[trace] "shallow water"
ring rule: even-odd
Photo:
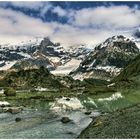
[[[50,105],[48,102],[44,101],[40,101],[30,101],[29,106],[31,108],[24,108],[24,112],[15,115],[8,113],[1,113],[0,116],[0,138],[75,138],[79,135],[81,131],[87,127],[92,120],[89,116],[84,114],[84,110],[79,110],[66,112],[58,115],[56,114],[52,114],[54,113],[49,110]],[[72,121],[68,123],[65,124],[60,121],[60,119],[65,116],[68,116]],[[15,118],[16,118],[19,117],[22,119],[20,122],[15,122]],[[29,101],[24,101],[25,105]]]
[[[112,93],[107,93],[99,95],[91,96],[93,97],[87,97],[89,98],[84,97],[84,101],[86,98],[86,102],[85,106],[89,106],[88,107],[100,110],[102,112],[111,112],[116,111],[116,110],[125,108],[133,105],[136,104],[140,103],[140,90],[138,91],[132,91],[128,93],[126,92],[118,92],[111,94]]]
[[[76,138],[84,128],[88,126],[88,125],[91,121],[91,118],[88,117],[84,115],[80,112],[74,112],[68,115],[69,117],[70,115],[70,119],[72,119],[75,121],[65,124],[62,123],[59,118],[54,118],[50,120],[48,120],[41,116],[34,116],[34,118],[30,118],[30,117],[25,119],[20,122],[15,122],[13,117],[8,118],[10,119],[2,120],[6,123],[2,123],[0,127],[0,138]],[[4,118],[4,115],[3,116]]]

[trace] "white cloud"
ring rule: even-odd
[[[26,8],[27,9],[34,10],[38,11],[41,17],[44,17],[45,15],[48,11],[48,10],[52,8],[53,6],[50,2],[42,1],[27,1],[29,2],[25,1],[12,1],[8,2],[0,2],[0,7],[4,7],[3,8],[7,7],[7,5],[18,8],[22,8],[25,9]]]
[[[42,7],[44,6],[44,2],[42,2],[36,1],[38,2],[28,1],[29,2],[25,1],[7,1],[9,2],[5,1],[6,2],[0,2],[0,7],[4,7],[11,6],[13,7],[24,8],[30,9],[33,10],[31,9],[38,10]]]
[[[43,7],[44,3],[42,2],[38,2],[28,1],[30,2],[22,1],[18,2],[20,1],[13,1],[8,3],[12,5],[15,7],[25,8],[38,10],[39,9],[42,7]]]
[[[82,26],[95,26],[109,28],[116,28],[114,29],[121,28],[128,28],[138,26],[140,23],[140,11],[136,9],[132,8],[130,8],[127,6],[112,6],[108,7],[100,6],[101,7],[91,8],[87,8],[80,10],[76,11],[76,14],[74,16],[75,21],[73,21],[75,25]]]
[[[9,36],[13,37],[11,38],[17,38],[17,40],[18,42],[20,37],[21,40],[22,35],[25,39],[25,35],[27,37],[46,36],[47,36],[53,33],[54,29],[55,28],[53,24],[49,23],[46,23],[42,22],[42,20],[31,17],[28,16],[20,12],[17,12],[9,9],[0,9],[0,32],[0,39],[1,43],[2,41],[1,37],[2,38],[7,35],[7,43],[9,39]]]
[[[59,16],[66,16],[67,15],[67,11],[58,6],[56,8],[55,6],[53,10],[52,11],[52,12],[57,14]]]

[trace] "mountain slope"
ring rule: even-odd
[[[139,54],[139,50],[134,42],[127,38],[121,35],[119,36],[114,36],[110,38],[109,38],[104,42],[96,47],[94,51],[91,52],[85,60],[81,63],[79,67],[75,72],[71,73],[73,77],[76,77],[78,75],[83,75],[83,77],[87,77],[102,78],[107,79],[111,77],[113,77],[119,74],[120,70],[124,68],[133,58]]]
[[[11,71],[13,72],[8,72],[7,74],[4,78],[0,80],[0,85],[5,87],[10,86],[10,87],[12,86],[16,88],[20,88],[27,89],[38,87],[51,88],[51,89],[56,88],[60,88],[64,86],[51,74],[50,73],[46,68],[42,67],[38,68],[40,69],[34,69],[22,70],[24,69],[17,71],[19,72]]]
[[[74,58],[78,59],[79,60],[84,60],[86,56],[87,57],[89,55],[92,50],[90,47],[89,49],[87,45],[73,45],[75,46],[70,46],[67,51],[68,51],[71,57]]]
[[[137,57],[132,60],[129,64],[118,76],[114,78],[113,82],[115,82],[118,86],[125,87],[123,86],[129,87],[129,88],[134,86],[135,88],[136,86],[139,87],[140,85],[140,55],[137,56]]]

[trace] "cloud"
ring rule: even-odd
[[[74,16],[73,24],[77,25],[78,26],[84,26],[88,27],[92,26],[104,28],[112,28],[116,29],[123,28],[129,28],[137,26],[140,24],[140,11],[135,8],[130,8],[127,6],[109,6],[111,7],[99,6],[101,7],[91,8],[86,8],[76,11],[75,15]]]
[[[17,38],[17,42],[18,41],[19,36],[21,40],[22,35],[25,39],[25,36],[28,37],[44,36],[48,36],[48,35],[52,34],[55,28],[53,23],[45,23],[40,19],[34,18],[26,15],[20,12],[18,12],[8,9],[2,9],[1,7],[0,12],[0,32],[0,39],[2,43],[1,37],[2,39],[4,35],[6,38],[6,35],[9,36]],[[9,39],[7,36],[7,43]]]
[[[0,7],[3,8],[8,8],[12,9],[13,7],[15,8],[19,8],[22,12],[22,10],[26,10],[26,11],[30,10],[31,13],[33,11],[31,10],[37,11],[39,13],[40,17],[44,17],[45,15],[48,11],[48,10],[52,8],[54,6],[50,3],[52,2],[39,1],[41,2],[37,1],[33,2],[34,1],[30,1],[26,2],[28,1],[22,1],[24,2],[20,1],[19,2],[17,1],[11,1],[9,2],[0,2]]]
[[[57,14],[59,16],[66,16],[67,15],[67,11],[58,6],[56,7],[54,7],[52,11],[52,12]]]
[[[107,30],[106,29],[102,30],[98,29],[92,29],[88,28],[90,29],[85,28],[83,29],[77,28],[67,25],[59,25],[60,27],[59,31],[52,35],[51,38],[56,41],[63,43],[66,47],[70,45],[79,44],[86,44],[95,45],[100,43],[105,40],[109,37],[116,35],[125,34],[123,35],[128,35],[128,33],[127,32]]]
[[[48,3],[44,5],[45,6],[41,8],[40,11],[40,15],[41,17],[45,17],[46,13],[51,9],[53,8],[52,4],[48,2]]]
[[[42,2],[33,2],[29,1],[29,2],[24,1],[22,2],[23,1],[17,2],[19,1],[12,1],[14,2],[9,2],[9,4],[15,7],[24,8],[32,9],[37,10],[43,7],[44,3]]]
[[[45,9],[41,9],[40,14],[42,10],[42,16],[45,16],[45,14],[49,9],[56,13],[60,16],[67,16],[68,20],[68,23],[63,24],[59,22],[55,21],[48,22],[46,21],[42,21],[41,18],[32,17],[28,15],[26,15],[20,11],[16,11],[11,9],[0,8],[0,44],[9,43],[15,43],[20,42],[24,40],[29,40],[35,37],[45,37],[49,36],[54,42],[59,42],[66,47],[70,45],[77,44],[97,44],[103,41],[107,38],[114,35],[121,34],[130,36],[131,32],[129,32],[130,28],[137,26],[139,26],[140,20],[140,11],[136,8],[130,8],[127,6],[112,6],[106,7],[102,6],[94,8],[86,8],[79,10],[63,9],[57,6],[55,7],[51,5],[44,5]],[[24,3],[23,7],[28,7],[32,8],[32,6],[28,6]],[[37,7],[41,7],[38,4]],[[17,4],[18,6],[21,4]],[[35,8],[35,4],[34,6],[33,8]]]
[[[28,1],[30,2],[22,1],[18,2],[20,1],[10,1],[8,2],[0,2],[0,7],[6,8],[7,7],[12,7],[21,8],[25,8],[33,10],[38,10],[44,6],[44,3],[42,2],[36,2]]]

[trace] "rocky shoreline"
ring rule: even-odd
[[[138,104],[124,109],[118,110],[115,112],[109,114],[103,115],[100,116],[93,120],[86,129],[85,128],[77,138],[86,139],[93,138],[97,139],[98,138],[109,138],[113,139],[115,138],[119,139],[128,138],[140,138],[139,128],[140,124],[140,117],[139,119],[140,113],[140,104]]]

